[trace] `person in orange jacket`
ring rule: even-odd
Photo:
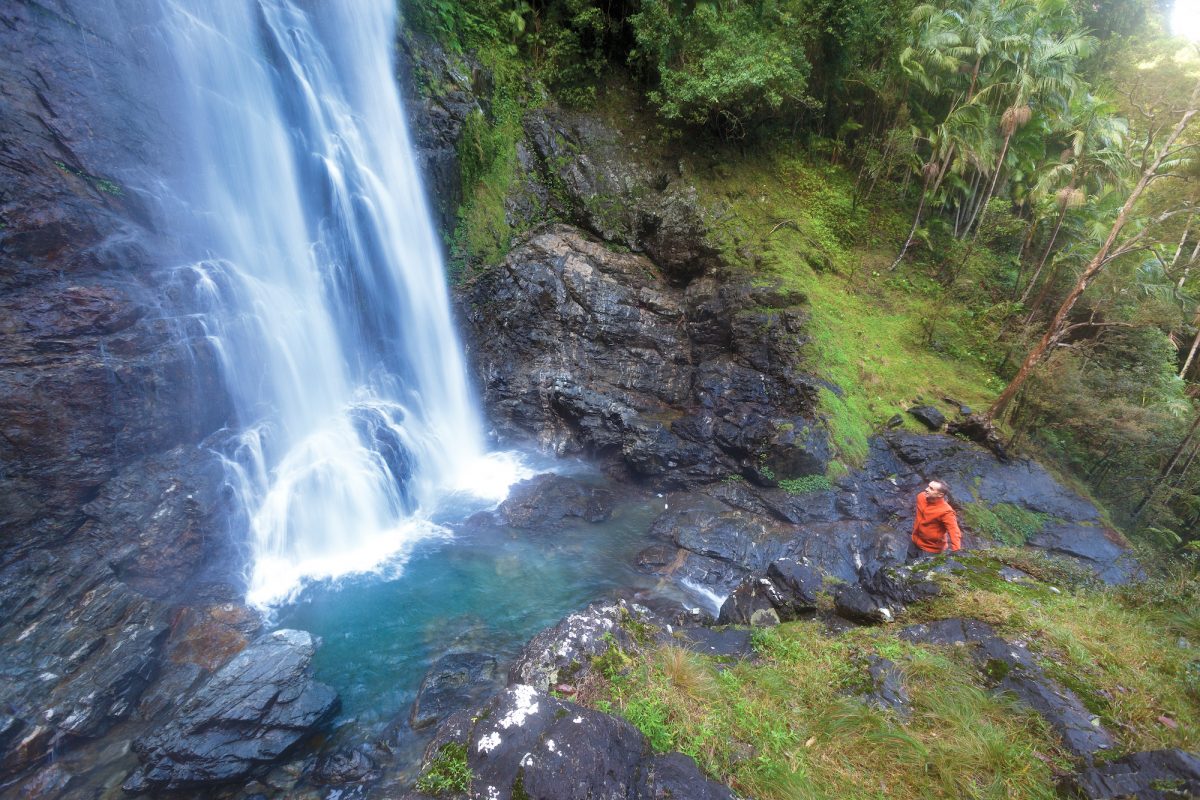
[[[961,534],[955,512],[946,499],[946,485],[938,480],[930,481],[916,499],[916,510],[909,551],[909,559],[961,549]]]

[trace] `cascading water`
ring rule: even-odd
[[[165,3],[163,21],[184,89],[183,106],[194,149],[184,196],[202,222],[212,257],[190,267],[197,290],[211,306],[204,322],[223,362],[243,430],[228,460],[230,475],[245,504],[253,548],[248,600],[266,606],[292,595],[305,580],[362,571],[401,557],[414,542],[439,530],[429,519],[445,495],[459,490],[499,499],[516,476],[512,461],[484,455],[481,424],[473,406],[450,314],[441,259],[412,157],[393,69],[396,0],[303,3],[286,0],[196,0]]]

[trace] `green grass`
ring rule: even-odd
[[[1075,768],[1043,719],[988,689],[992,678],[980,673],[962,648],[940,648],[901,641],[890,627],[859,628],[836,637],[815,620],[753,631],[757,660],[729,665],[671,646],[633,656],[598,689],[596,706],[621,714],[644,732],[657,751],[678,750],[694,757],[708,775],[760,800],[842,797],[853,798],[1054,798],[1057,771]],[[1070,572],[1047,560],[1017,558],[1024,550],[1002,550],[966,555],[971,571],[942,579],[944,595],[914,608],[912,621],[962,616],[988,621],[1004,636],[1025,639],[1048,673],[1077,694],[1119,740],[1114,756],[1154,748],[1196,749],[1200,740],[1200,651],[1176,645],[1177,636],[1197,633],[1198,615],[1182,612],[1200,606],[1200,581],[1190,574],[1128,590],[1052,589],[1045,583],[1009,583],[998,576],[1000,566],[1014,561],[1045,577],[1070,579]],[[856,696],[869,690],[868,657],[885,657],[897,665],[913,704],[909,720],[869,706]]]
[[[973,671],[957,654],[925,650],[901,641],[881,629],[864,629],[836,639],[826,634],[819,623],[802,622],[754,632],[760,662],[722,668],[707,658],[673,648],[659,649],[610,684],[611,706],[644,731],[658,750],[677,749],[695,758],[705,771],[745,795],[759,798],[1012,797],[1054,797],[1053,777],[1048,766],[1032,755],[1034,751],[1061,758],[1039,719],[984,691]],[[867,686],[865,655],[883,654],[901,664],[914,705],[914,716],[907,724],[848,695]]]
[[[960,511],[965,525],[974,532],[984,535],[998,543],[1011,546],[1020,546],[1039,533],[1050,519],[1049,515],[1033,512],[1008,503],[989,504],[983,501],[974,501],[962,504]]]
[[[811,165],[801,158],[779,154],[744,159],[722,152],[721,163],[708,170],[697,169],[699,189],[712,207],[713,239],[729,259],[765,282],[778,282],[809,297],[809,341],[796,344],[806,349],[813,371],[841,389],[820,391],[820,406],[843,461],[854,467],[863,463],[869,438],[887,419],[921,397],[932,402],[947,395],[974,407],[984,407],[1002,385],[988,369],[988,323],[974,311],[947,303],[942,287],[920,273],[890,273],[886,270],[905,233],[905,220],[890,208],[851,208],[851,178],[838,168]]]

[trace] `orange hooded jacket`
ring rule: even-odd
[[[912,535],[913,544],[925,552],[936,553],[944,552],[949,544],[949,550],[956,551],[961,548],[961,533],[958,526],[955,512],[944,498],[928,499],[923,491],[917,495],[915,517]]]

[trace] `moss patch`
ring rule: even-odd
[[[981,500],[963,504],[961,510],[964,522],[969,529],[994,541],[1008,546],[1020,546],[1042,531],[1051,516],[1030,511],[1008,503],[989,504]]]
[[[892,275],[885,267],[907,231],[905,222],[892,209],[853,207],[851,178],[839,168],[811,164],[802,158],[778,152],[750,158],[722,152],[711,166],[696,168],[698,189],[708,204],[712,241],[736,267],[808,297],[811,316],[806,341],[797,340],[813,370],[839,390],[821,389],[818,401],[844,465],[859,466],[866,457],[868,437],[890,417],[919,398],[950,395],[974,407],[984,407],[1002,386],[986,368],[990,335],[977,318],[948,306],[941,286],[925,277]],[[956,343],[953,348],[930,346],[943,339]]]

